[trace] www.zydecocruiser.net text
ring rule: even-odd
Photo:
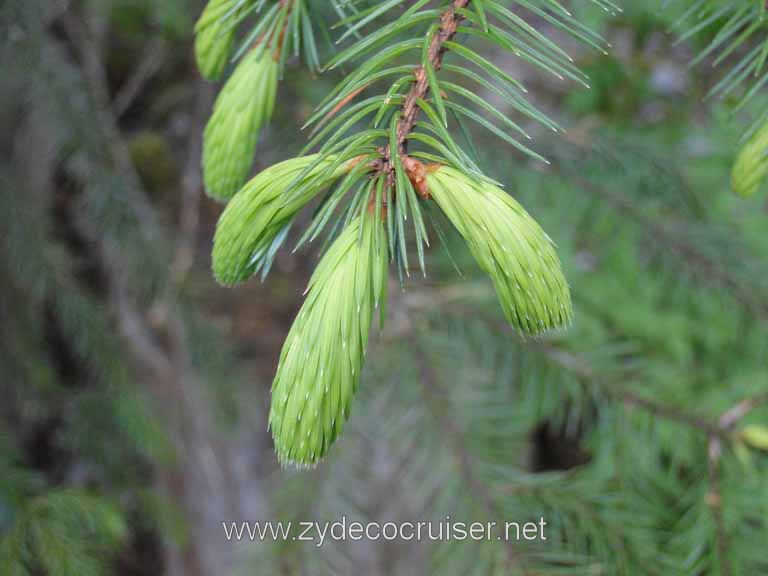
[[[340,520],[332,522],[305,521],[289,522],[274,521],[252,522],[222,522],[225,536],[228,541],[302,541],[313,542],[319,548],[328,540],[338,542],[367,540],[372,541],[382,540],[449,541],[481,541],[488,540],[511,541],[530,541],[537,540],[546,541],[546,522],[543,517],[535,522],[470,522],[454,521],[449,516],[440,521],[400,522],[385,522],[387,523],[350,521],[343,515]]]

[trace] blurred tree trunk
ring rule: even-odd
[[[76,209],[67,211],[72,220],[67,223],[89,242],[91,250],[76,257],[93,259],[87,266],[95,266],[105,281],[101,298],[110,311],[137,375],[154,399],[156,411],[169,431],[174,444],[175,456],[173,467],[157,470],[157,482],[184,514],[187,528],[183,542],[165,542],[165,573],[171,576],[217,576],[228,573],[234,565],[237,546],[225,539],[222,523],[265,517],[267,506],[259,459],[266,451],[263,431],[249,428],[250,418],[243,418],[235,431],[221,431],[214,422],[205,383],[192,362],[187,331],[177,297],[194,262],[201,182],[199,168],[202,129],[213,99],[213,88],[199,80],[194,85],[194,109],[189,114],[187,159],[181,183],[182,194],[174,260],[167,263],[169,282],[160,298],[149,306],[139,305],[132,297],[123,248],[111,244],[97,232],[98,226],[79,215]],[[62,26],[78,57],[72,65],[80,68],[94,105],[92,129],[101,133],[108,159],[133,193],[125,200],[150,236],[160,237],[156,208],[148,200],[126,146],[108,84],[103,41],[109,31],[102,15],[92,12],[77,13],[73,7],[55,5],[43,26],[46,40],[53,50],[65,51],[53,25]],[[16,143],[17,166],[33,189],[52,198],[45,205],[51,206],[59,192],[55,176],[56,164],[49,161],[55,154],[42,152],[39,143],[50,129],[44,119],[29,114],[23,133],[29,135]],[[14,137],[11,130],[5,137]]]

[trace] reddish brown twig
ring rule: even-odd
[[[403,105],[402,115],[397,130],[397,142],[400,149],[398,153],[404,153],[407,147],[407,139],[418,118],[419,112],[418,100],[425,98],[429,91],[429,83],[425,68],[421,66],[414,71],[415,81]],[[441,28],[433,37],[428,52],[428,59],[435,72],[441,69],[444,55],[446,51],[445,43],[453,39],[456,34],[459,25],[463,18],[459,10],[465,8],[470,4],[471,0],[454,0],[453,5],[441,15]]]
[[[407,140],[415,125],[420,111],[418,104],[419,100],[425,99],[430,90],[428,77],[423,65],[417,68],[414,73],[414,82],[405,99],[402,109],[402,114],[397,127],[397,149],[395,153],[405,157],[407,150]],[[435,72],[441,69],[444,55],[446,51],[445,44],[455,36],[459,25],[463,19],[460,10],[468,6],[472,0],[454,0],[451,6],[443,12],[440,18],[440,28],[431,41],[428,51],[428,60]],[[375,167],[375,171],[381,174],[386,174],[390,187],[394,182],[394,165],[392,161],[392,151],[388,145],[383,151],[383,157]],[[425,188],[426,184],[418,185],[414,181],[414,187],[423,195],[429,193]]]

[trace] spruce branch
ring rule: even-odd
[[[598,388],[601,394],[628,407],[644,411],[656,417],[697,430],[710,438],[715,438],[723,442],[731,441],[737,426],[753,411],[768,403],[768,390],[762,390],[742,400],[724,412],[717,418],[679,406],[674,406],[640,394],[626,387],[623,382],[626,378],[614,380],[604,378],[596,368],[590,364],[589,360],[554,343],[543,341],[538,341],[532,344],[533,349],[543,354],[550,362],[571,373],[587,386]],[[468,295],[476,295],[474,290],[462,290],[454,286],[448,286],[431,293],[427,298],[415,290],[404,303],[410,313],[422,315],[428,311],[433,302],[437,301],[455,314],[478,318],[492,326],[500,333],[510,333],[510,328],[506,323],[476,307],[461,303]],[[412,338],[412,334],[408,332],[405,336]]]
[[[768,403],[768,390],[764,390],[743,400],[727,411],[719,418],[719,427],[724,430],[731,430],[752,412],[761,406]]]
[[[676,231],[675,227],[648,215],[629,199],[613,190],[595,184],[583,177],[558,165],[551,170],[569,182],[576,184],[581,190],[604,200],[616,210],[632,219],[647,233],[649,240],[664,250],[669,250],[677,256],[682,264],[693,273],[713,280],[722,287],[747,309],[755,312],[763,323],[768,325],[768,303],[740,280],[697,244],[690,241]]]
[[[417,103],[421,100],[425,100],[430,90],[430,83],[427,68],[423,64],[418,66],[414,72],[414,82],[404,101],[402,108],[402,114],[396,129],[396,154],[405,155],[407,151],[407,140],[414,127],[419,116],[420,109]],[[442,68],[443,58],[446,51],[446,43],[452,40],[456,34],[459,25],[464,18],[459,11],[469,6],[471,0],[454,0],[452,5],[440,15],[440,30],[433,35],[428,51],[428,63],[435,74]],[[386,146],[379,170],[388,175],[390,187],[394,182],[394,173],[395,167],[393,163],[391,145]]]
[[[331,246],[317,269],[336,270],[311,286],[303,309],[310,318],[298,317],[281,356],[292,359],[288,370],[281,361],[273,389],[271,426],[281,460],[312,466],[326,454],[348,416],[350,393],[343,404],[333,400],[350,380],[356,382],[363,359],[355,357],[351,369],[330,369],[348,337],[336,338],[332,329],[318,332],[325,340],[317,345],[327,348],[318,382],[302,375],[299,350],[303,322],[315,330],[312,301],[326,302],[328,290],[359,290],[366,277],[342,273],[346,267],[333,268],[340,241],[367,213],[382,224],[383,240],[378,246],[374,258],[394,261],[401,278],[409,274],[407,237],[412,229],[421,270],[426,276],[425,249],[428,245],[427,210],[441,210],[463,237],[476,260],[494,283],[505,318],[523,334],[535,335],[569,325],[572,309],[569,288],[553,243],[534,219],[479,168],[475,160],[456,142],[449,129],[447,112],[472,120],[534,159],[546,160],[518,140],[520,136],[532,139],[522,127],[469,88],[437,78],[449,49],[462,59],[450,71],[482,86],[490,85],[508,96],[514,110],[557,131],[557,126],[527,100],[522,83],[467,46],[454,42],[459,32],[480,38],[561,79],[570,78],[584,83],[583,76],[566,52],[498,1],[444,0],[435,8],[427,8],[428,0],[411,3],[397,18],[367,34],[365,30],[405,0],[390,0],[353,13],[341,23],[347,27],[339,40],[356,37],[353,43],[330,60],[329,70],[355,59],[361,63],[338,84],[319,105],[307,124],[314,126],[301,156],[275,165],[242,186],[256,140],[249,125],[240,120],[240,109],[253,109],[251,85],[265,75],[258,61],[248,68],[253,53],[246,55],[217,102],[212,123],[206,131],[206,170],[219,185],[207,187],[224,200],[239,188],[220,220],[213,248],[213,273],[226,285],[244,281],[259,271],[266,275],[298,212],[317,195],[327,191],[310,224],[299,239],[296,249],[317,238],[326,227],[332,228],[325,243]],[[522,0],[518,7],[559,26],[589,44],[590,36],[574,24],[572,15],[553,2],[546,9]],[[268,31],[270,49],[292,36],[284,26],[293,3],[280,1],[267,12],[257,28]],[[352,309],[334,305],[325,323],[368,325],[365,302],[358,297]],[[247,119],[257,127],[271,114],[273,81],[265,94],[257,94],[258,107],[268,103],[268,113],[253,112]],[[313,411],[297,426],[290,420],[301,415],[311,399]],[[401,56],[421,52],[418,63],[400,65]],[[365,271],[365,259],[374,256],[362,254],[353,259]],[[375,85],[389,81],[387,92],[375,94]],[[357,96],[370,90],[374,95],[356,102]],[[415,26],[421,30],[406,38]],[[358,128],[367,119],[368,128]]]
[[[213,112],[205,130],[203,150],[203,169],[206,192],[214,199],[226,202],[244,185],[251,170],[261,131],[271,119],[277,98],[278,86],[283,73],[288,55],[291,51],[298,56],[303,52],[305,62],[311,70],[317,69],[317,52],[314,41],[310,14],[303,0],[280,0],[268,7],[264,0],[210,0],[196,26],[196,55],[199,69],[205,78],[215,80],[221,77],[231,60],[231,53],[238,63],[215,102]],[[242,20],[254,14],[261,17],[236,51],[234,48],[237,30]]]
[[[704,49],[693,59],[692,64],[699,64],[709,59],[713,66],[725,65],[726,71],[708,93],[706,97],[733,98],[730,114],[734,115],[746,109],[748,105],[760,99],[767,81],[766,66],[768,62],[768,32],[767,3],[759,1],[740,1],[688,0],[689,6],[673,27],[679,34],[679,43],[704,33],[714,27],[716,31]],[[732,191],[743,197],[748,197],[755,193],[765,179],[768,168],[765,158],[768,136],[768,104],[763,96],[742,139],[742,145],[736,156],[732,171]]]
[[[708,447],[708,463],[709,487],[706,502],[711,513],[715,528],[715,544],[717,552],[720,576],[731,576],[732,572],[729,554],[729,540],[725,522],[722,489],[722,476],[721,463],[723,447],[721,439],[714,435],[709,438]]]
[[[710,436],[728,438],[728,430],[719,425],[717,420],[643,396],[629,389],[619,381],[606,379],[584,358],[552,343],[542,341],[533,343],[533,348],[541,353],[549,361],[563,370],[576,376],[584,386],[598,389],[600,393],[628,407],[644,411],[656,417],[698,430]],[[474,307],[453,304],[452,309],[472,317],[481,318],[501,332],[509,332],[509,327],[495,318]]]
[[[444,400],[445,394],[443,387],[419,338],[412,333],[408,339],[420,373],[420,381],[426,406],[453,452],[462,478],[468,490],[475,494],[483,512],[489,520],[502,517],[491,492],[476,473],[478,466],[464,443],[465,434],[449,415],[450,409]],[[508,569],[521,571],[523,575],[530,574],[510,540],[505,542],[504,551]]]

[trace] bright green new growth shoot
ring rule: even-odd
[[[316,17],[304,0],[269,1],[265,0],[210,0],[197,23],[195,48],[198,67],[202,75],[209,80],[217,80],[222,76],[230,62],[238,62],[234,70],[216,101],[213,114],[205,130],[203,152],[203,173],[206,192],[214,199],[227,202],[246,181],[251,169],[261,129],[270,121],[274,108],[279,81],[288,56],[302,56],[310,70],[315,71],[319,65],[312,20]],[[250,18],[258,18],[258,24],[236,44],[242,23]]]
[[[278,83],[279,65],[269,51],[254,49],[244,57],[218,97],[211,117],[205,130],[203,152],[203,169],[206,192],[213,198],[226,201],[243,185],[251,168],[261,128],[269,121],[274,109]]]
[[[755,193],[768,170],[766,158],[766,145],[768,141],[768,102],[764,97],[763,89],[768,78],[768,4],[763,0],[666,0],[665,4],[680,3],[684,9],[681,16],[673,26],[679,33],[679,43],[698,35],[708,36],[706,44],[692,60],[692,64],[707,63],[720,70],[720,77],[708,93],[707,97],[717,96],[728,99],[732,114],[752,108],[757,111],[744,135],[746,142],[739,151],[732,169],[732,188],[735,193],[746,198]]]
[[[209,80],[218,80],[224,72],[229,62],[235,35],[235,29],[229,18],[233,16],[233,12],[240,0],[211,0],[196,24],[195,51],[198,67],[203,77]]]
[[[513,198],[493,184],[469,178],[457,170],[447,167],[441,167],[426,177],[431,195],[465,240],[481,268],[491,277],[507,320],[521,332],[536,335],[548,330],[566,325],[571,321],[572,307],[569,289],[551,240],[538,224]]]
[[[339,434],[350,413],[351,402],[358,385],[374,311],[384,301],[386,289],[387,251],[383,226],[374,214],[366,212],[350,223],[332,245],[319,264],[310,281],[306,299],[285,342],[273,386],[269,422],[280,462],[303,466],[313,465],[323,457]]]
[[[748,198],[756,192],[768,172],[768,121],[766,121],[741,148],[736,158],[732,172],[731,185],[734,192],[743,197]]]
[[[285,238],[294,215],[321,190],[349,171],[349,163],[338,163],[331,156],[320,160],[316,154],[292,159],[276,164],[260,173],[235,195],[220,218],[215,235],[212,262],[214,274],[218,281],[225,285],[232,285],[246,280],[256,273],[268,273],[272,259]],[[297,184],[302,193],[288,200],[287,193],[289,186]]]

